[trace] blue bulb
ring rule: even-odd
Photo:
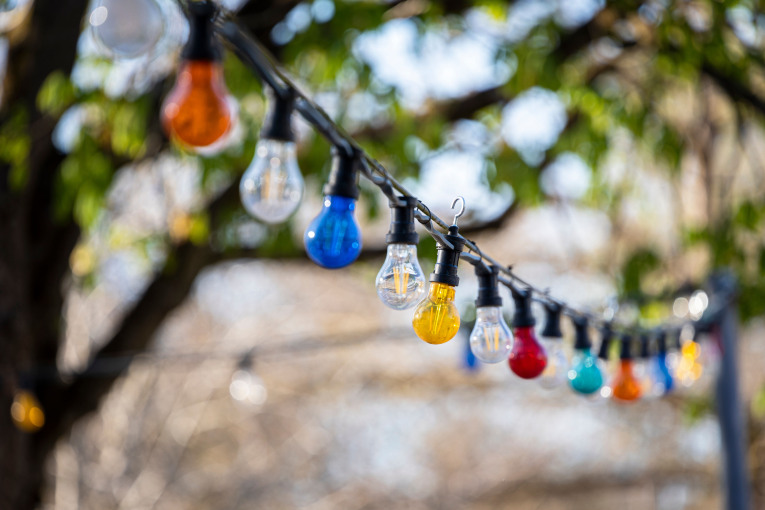
[[[579,349],[575,356],[571,369],[568,374],[569,379],[569,383],[572,389],[579,393],[586,395],[592,394],[599,390],[603,384],[603,377],[600,369],[598,366],[596,357],[591,354],[590,349]]]
[[[466,370],[471,372],[476,371],[480,368],[477,358],[473,352],[470,346],[469,335],[465,344],[463,365]]]
[[[362,243],[360,230],[353,214],[355,207],[355,199],[341,196],[326,195],[324,199],[324,207],[317,217],[309,224],[304,236],[304,244],[308,255],[314,262],[323,267],[333,269],[344,267],[355,261],[361,250]]]
[[[651,376],[652,380],[652,391],[659,396],[668,393],[672,390],[674,383],[673,378],[667,365],[666,353],[658,353],[654,358],[653,363],[651,368],[652,372]]]

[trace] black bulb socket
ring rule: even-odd
[[[418,202],[415,197],[402,196],[398,197],[399,203],[390,202],[390,206],[391,218],[389,231],[386,237],[386,244],[397,244],[416,245],[419,241],[419,235],[415,232],[414,217],[414,211]]]
[[[443,237],[452,244],[452,248],[437,242],[437,258],[434,270],[431,274],[429,280],[430,282],[441,283],[455,287],[459,285],[459,277],[457,276],[459,259],[465,243],[464,239],[458,235],[458,227],[454,225],[449,227],[448,234]]]
[[[487,266],[483,264],[476,264],[475,271],[478,281],[478,295],[475,304],[476,308],[487,307],[502,307],[502,299],[499,293],[498,282],[498,268],[495,266]]]
[[[217,12],[217,9],[213,1],[208,0],[203,0],[199,1],[193,1],[188,4],[189,26],[189,38],[182,52],[182,58],[186,60],[197,61],[220,61],[222,57],[220,46],[215,37],[215,33],[213,24],[213,20]]]
[[[533,327],[536,323],[536,322],[531,310],[531,293],[530,289],[518,289],[511,287],[511,292],[515,305],[515,313],[513,319],[513,327],[516,328]]]
[[[295,137],[291,122],[295,104],[295,93],[293,89],[287,87],[281,96],[270,89],[268,94],[270,107],[262,127],[260,135],[261,138],[286,142],[295,142]]]
[[[360,162],[358,151],[353,151],[351,155],[334,147],[332,166],[327,184],[323,188],[324,195],[339,196],[349,198],[356,200],[359,196],[358,179]]]
[[[640,346],[639,357],[642,359],[647,359],[651,357],[650,348],[650,340],[648,334],[644,333],[640,335]]]
[[[599,347],[598,356],[600,359],[607,360],[609,359],[609,353],[611,342],[613,338],[613,331],[608,323],[601,330],[601,342]]]
[[[590,349],[592,345],[589,335],[589,327],[588,320],[583,317],[577,317],[573,319],[575,331],[575,336],[574,349],[581,350]]]
[[[550,338],[561,339],[562,337],[561,324],[560,326],[562,309],[561,305],[557,303],[547,302],[544,303],[545,313],[545,325],[541,335],[546,338]]]
[[[629,334],[625,334],[621,336],[620,355],[620,360],[630,360],[633,358],[632,353],[632,348],[633,338]]]
[[[682,349],[682,343],[681,336],[682,330],[678,329],[672,332],[672,338],[673,344],[676,350],[679,351]]]
[[[662,355],[666,355],[668,351],[667,340],[667,334],[665,330],[661,330],[657,332],[656,339],[656,350],[657,354]]]

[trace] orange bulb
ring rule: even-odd
[[[164,128],[171,137],[191,147],[206,147],[219,140],[230,128],[232,114],[226,99],[227,91],[224,80],[221,63],[215,60],[190,60],[182,62],[175,85],[162,106],[162,117]]]
[[[633,374],[633,363],[631,359],[622,359],[620,363],[620,368],[612,383],[613,393],[613,398],[623,401],[634,401],[640,398],[642,394],[642,389],[640,380]]]

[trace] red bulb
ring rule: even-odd
[[[533,326],[526,327],[515,328],[514,333],[515,337],[509,360],[509,364],[512,371],[521,378],[528,379],[536,378],[543,372],[547,364],[547,356],[543,347],[537,340],[535,335]]]

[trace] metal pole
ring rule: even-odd
[[[725,275],[716,280],[714,287],[724,296],[730,296],[720,312],[717,328],[722,353],[720,369],[716,387],[717,407],[722,439],[724,470],[725,498],[727,510],[750,510],[751,504],[747,458],[747,436],[739,390],[737,348],[737,309],[735,301],[735,281],[731,275]]]

